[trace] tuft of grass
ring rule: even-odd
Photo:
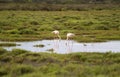
[[[44,47],[44,45],[42,44],[38,44],[40,45],[34,45],[34,47]]]
[[[16,65],[16,67],[13,67],[10,73],[12,77],[13,76],[15,77],[29,73],[32,73],[34,71],[34,67],[27,65]]]
[[[7,52],[7,50],[3,48],[0,47],[0,55],[1,55]]]
[[[20,44],[12,43],[0,43],[0,46],[8,46],[6,47],[15,46],[20,46]]]
[[[21,49],[13,49],[11,52],[12,54],[17,55],[23,54],[28,52],[28,51]]]

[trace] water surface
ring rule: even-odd
[[[68,41],[64,40],[59,41],[57,40],[44,40],[40,41],[36,41],[22,42],[10,42],[12,43],[21,44],[21,46],[7,47],[2,47],[10,51],[15,48],[22,49],[34,52],[45,52],[49,50],[49,49],[53,49],[55,52],[59,53],[63,53],[78,52],[106,52],[110,51],[115,52],[120,52],[120,41],[111,41],[105,42],[89,43],[79,43],[71,40],[71,42],[70,40],[68,44]],[[38,44],[42,44],[45,46],[43,47],[34,47],[34,45],[40,45]],[[4,43],[1,41],[0,41],[0,42]]]

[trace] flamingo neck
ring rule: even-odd
[[[68,36],[66,40],[69,40],[69,38]]]
[[[59,34],[57,35],[59,39],[60,41],[61,39],[61,38]]]

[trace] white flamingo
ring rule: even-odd
[[[70,44],[70,40],[76,35],[72,33],[67,33],[67,40],[66,38],[67,42],[66,44],[68,48],[68,51],[72,51],[73,44],[72,40]],[[71,46],[70,47],[70,45],[71,45]]]
[[[58,30],[55,30],[51,32],[55,35],[56,38],[56,35],[59,39],[60,41],[61,39],[61,38],[59,34],[59,31]]]
[[[54,38],[54,45],[57,50],[59,47],[59,42],[61,40],[61,38],[59,34],[59,31],[58,30],[55,30],[51,32],[55,35]],[[58,40],[56,39],[59,39],[59,41]]]

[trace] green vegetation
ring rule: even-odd
[[[44,47],[44,45],[42,44],[38,44],[40,45],[34,45],[34,47]]]
[[[63,11],[72,10],[81,11],[96,10],[111,10],[120,9],[120,3],[118,4],[97,4],[91,3],[93,4],[89,3],[91,4],[53,4],[39,3],[0,3],[0,10],[23,10],[38,11],[38,10],[45,11]]]
[[[8,46],[6,47],[13,46],[20,46],[20,44],[12,43],[0,43],[0,47],[3,46]]]
[[[26,41],[37,40],[50,39],[54,39],[54,35],[51,32],[54,30],[59,30],[60,32],[60,36],[64,39],[66,39],[66,35],[68,32],[72,32],[76,35],[73,39],[80,42],[98,42],[112,40],[120,40],[120,0],[0,0],[0,41]],[[110,52],[102,53],[91,52],[93,53],[88,52],[84,52],[65,54],[57,54],[53,52],[53,49],[49,49],[48,52],[44,53],[36,53],[24,50],[18,49],[13,49],[12,51],[8,51],[5,49],[1,48],[1,46],[15,46],[19,44],[11,43],[0,43],[0,77],[120,77],[120,53],[114,53]],[[35,47],[44,47],[44,45],[35,45]]]
[[[53,11],[59,11],[74,10],[81,11],[85,10],[83,11],[88,10],[105,10],[106,8],[106,10],[110,9],[108,10],[120,9],[120,0],[0,0],[0,10],[30,10],[35,11],[36,9],[36,11],[40,10]]]
[[[60,34],[63,39],[66,39],[66,33],[68,32],[72,32],[76,34],[76,36],[74,39],[80,42],[94,42],[110,40],[120,40],[120,10],[91,10],[87,11],[48,11],[50,12],[46,11],[0,11],[0,40],[7,41],[25,41],[36,40],[49,39],[53,39],[54,37],[54,35],[50,32],[56,29],[60,31]]]
[[[6,3],[10,2],[23,3],[42,3],[46,4],[44,3],[53,4],[75,4],[88,3],[120,3],[120,0],[63,0],[65,1],[57,0],[0,0],[0,3]]]
[[[59,54],[51,53],[53,54],[47,53],[36,53],[25,51],[26,50],[14,49],[13,51],[9,52],[2,48],[0,48],[0,77],[119,77],[120,65],[120,53],[114,53],[110,52],[102,53],[97,53],[93,52],[93,53],[86,52],[66,54]]]

